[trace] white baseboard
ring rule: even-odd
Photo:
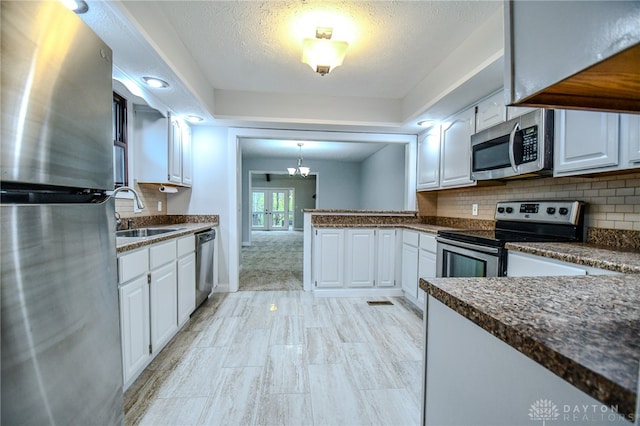
[[[213,293],[228,293],[230,292],[228,283],[222,284],[219,283],[214,290]]]
[[[242,241],[241,245],[244,247],[246,247],[251,246],[251,243],[247,241]]]
[[[314,296],[319,297],[399,297],[404,295],[402,289],[393,288],[385,289],[381,288],[371,289],[343,289],[314,289],[313,292]]]

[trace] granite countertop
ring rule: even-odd
[[[546,243],[508,243],[504,246],[509,250],[517,251],[587,266],[619,272],[636,274],[640,273],[640,252],[610,248],[583,243]]]
[[[322,214],[341,214],[366,215],[394,215],[413,216],[417,216],[418,212],[411,210],[361,210],[339,209],[303,209],[303,213]]]
[[[618,407],[621,414],[635,413],[640,351],[640,277],[636,275],[608,275],[607,276],[464,278],[432,278],[420,280],[420,288],[444,304],[557,375],[604,404]]]
[[[144,246],[179,237],[185,236],[199,232],[204,231],[213,227],[218,226],[218,222],[203,222],[201,223],[184,223],[165,225],[154,225],[153,228],[180,228],[178,231],[161,234],[156,236],[135,238],[128,237],[124,238],[116,238],[116,245],[117,253],[120,253],[136,249]]]

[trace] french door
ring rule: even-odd
[[[254,189],[252,192],[252,230],[287,230],[289,227],[289,189]]]

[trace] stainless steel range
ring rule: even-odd
[[[507,268],[507,251],[504,247],[507,242],[578,242],[583,240],[584,232],[584,216],[585,204],[579,201],[557,200],[543,200],[539,201],[506,201],[497,203],[495,214],[496,224],[495,230],[453,230],[439,231],[437,238],[437,277],[486,277],[505,276]]]

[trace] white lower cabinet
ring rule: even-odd
[[[417,301],[418,293],[418,264],[419,258],[418,249],[419,233],[413,231],[403,230],[402,259],[402,289],[404,292],[405,296],[415,303]]]
[[[346,271],[345,286],[350,287],[373,287],[375,284],[375,275],[376,271],[375,264],[375,233],[373,229],[346,229],[346,254],[345,259],[346,263],[345,273]]]
[[[516,252],[509,249],[507,263],[507,276],[512,277],[551,276],[601,275],[615,275],[619,273],[617,272],[576,264],[526,253]]]
[[[121,337],[123,368],[123,382],[127,383],[148,363],[151,357],[149,345],[150,339],[149,292],[147,275],[145,274],[121,286],[119,290],[120,312]]]
[[[319,288],[335,288],[343,286],[344,272],[344,229],[319,229],[315,231],[314,246],[314,262],[315,286]]]
[[[195,308],[195,260],[193,236],[189,236],[191,251],[183,252],[179,259],[177,239],[166,241],[124,253],[118,257],[120,319],[124,390],[128,387],[164,346],[168,343]]]
[[[382,287],[390,288],[395,287],[396,229],[346,228],[323,228],[314,230],[313,257],[314,286],[319,289],[370,289]]]
[[[432,278],[436,277],[436,242],[435,235],[423,233],[420,233],[419,248],[418,271],[419,278]],[[422,308],[424,304],[425,292],[418,288],[418,298],[419,306]]]
[[[196,289],[195,287],[196,275],[195,236],[191,235],[177,240],[177,247],[178,253],[177,268],[177,304],[178,326],[182,326],[189,318],[195,309]]]

